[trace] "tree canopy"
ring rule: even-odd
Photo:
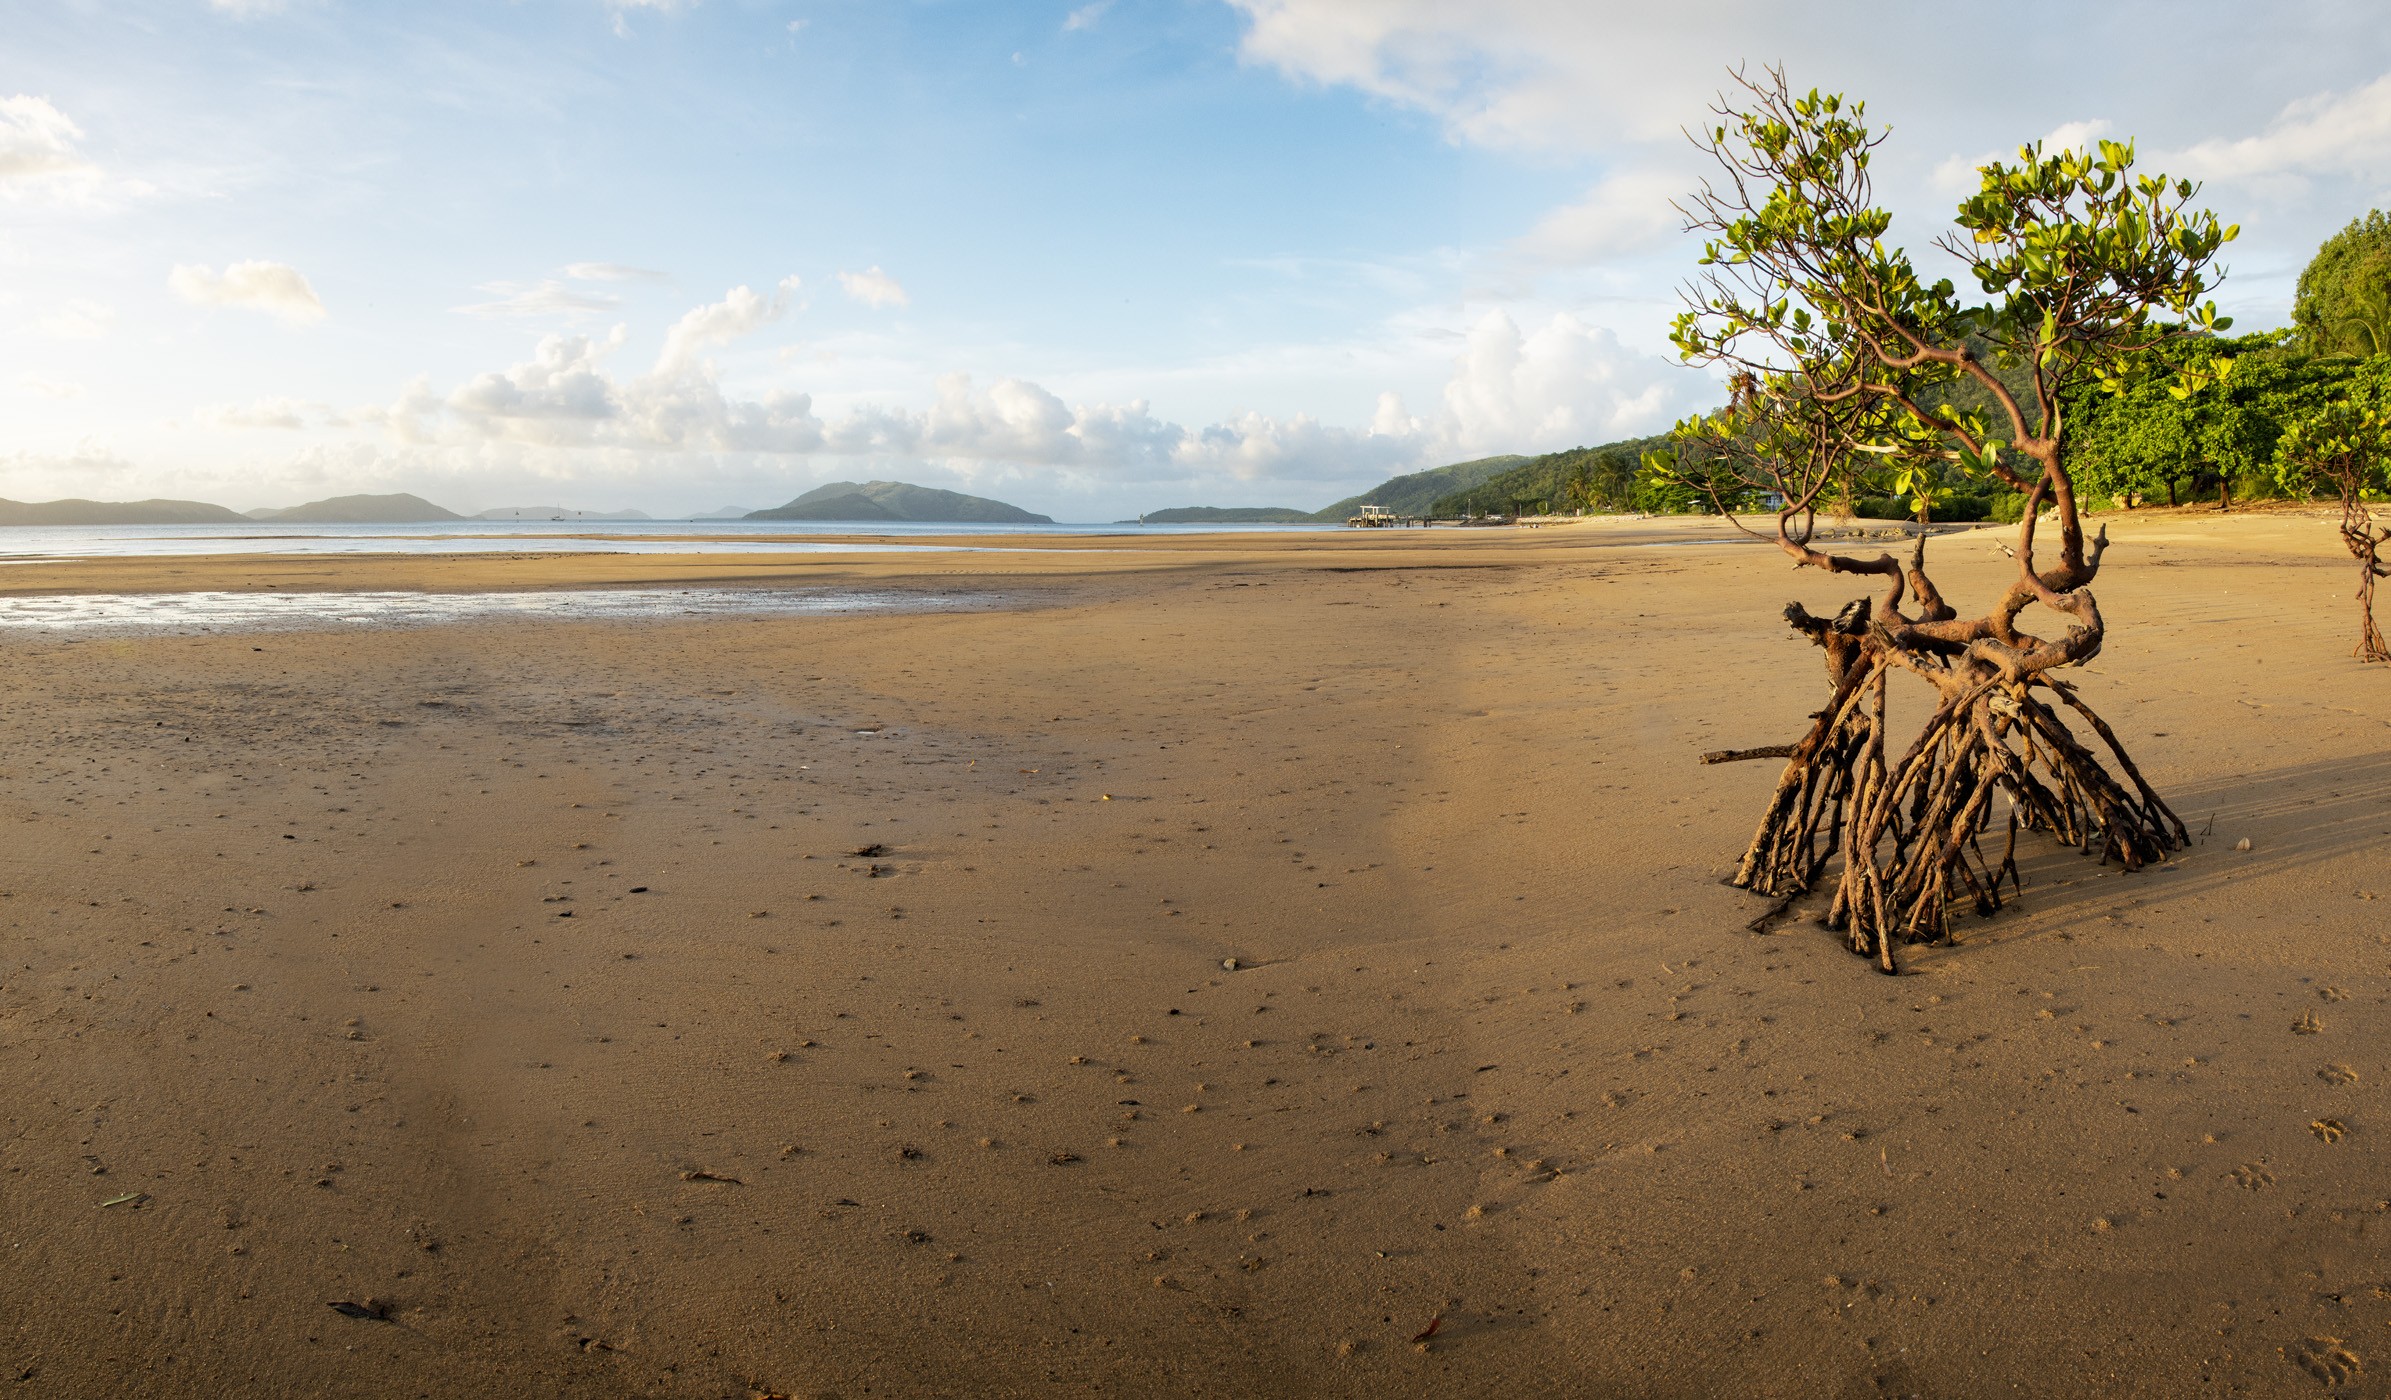
[[[2326,240],[2299,277],[2292,315],[2303,346],[2312,353],[2391,354],[2391,217],[2375,209]]]

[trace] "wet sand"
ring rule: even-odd
[[[611,1396],[2299,1394],[2376,1392],[2391,1373],[2391,1009],[2391,673],[2350,662],[2352,567],[2322,517],[2126,516],[2098,590],[2112,632],[2082,684],[2203,841],[2166,867],[2130,876],[2036,843],[2024,904],[1884,979],[1807,921],[1749,934],[1758,900],[1726,886],[1775,765],[1696,766],[1699,752],[1796,738],[1824,672],[1776,616],[1788,598],[1830,611],[1854,592],[1758,546],[1702,544],[1698,521],[1316,537],[1092,537],[976,554],[107,560],[0,567],[0,598],[71,592],[801,586],[1001,595],[984,611],[587,622],[520,619],[339,632],[7,636],[0,788],[0,1373],[27,1395]],[[1938,542],[1938,580],[1964,609],[2013,570],[1989,531]]]

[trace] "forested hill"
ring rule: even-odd
[[[1426,515],[1440,497],[1472,486],[1529,459],[1518,455],[1506,455],[1461,462],[1393,478],[1367,492],[1341,500],[1313,514],[1312,519],[1324,522],[1340,522],[1356,514],[1363,505],[1377,505],[1401,515]]]
[[[1143,524],[1281,524],[1312,523],[1316,517],[1311,513],[1291,508],[1275,507],[1178,507],[1146,512],[1141,518]],[[1125,524],[1142,522],[1122,521],[1114,523]]]
[[[1433,500],[1423,514],[1439,518],[1457,517],[1473,511],[1477,514],[1532,514],[1587,510],[1636,508],[1636,479],[1643,452],[1665,444],[1665,435],[1579,448],[1528,458],[1513,458],[1511,466],[1465,486],[1451,488]]]

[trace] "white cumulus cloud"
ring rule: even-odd
[[[1524,332],[1506,311],[1488,311],[1471,330],[1442,396],[1445,413],[1434,429],[1438,441],[1458,456],[1507,451],[1550,451],[1644,435],[1666,427],[1683,409],[1716,396],[1710,381],[1658,357],[1627,350],[1609,330],[1589,326],[1567,313],[1556,314],[1533,332]]]
[[[169,287],[184,300],[196,305],[234,307],[262,311],[294,325],[321,320],[328,314],[306,277],[288,264],[266,261],[247,261],[228,264],[221,273],[200,265],[176,265],[169,277]]]
[[[875,308],[902,307],[909,305],[909,298],[901,284],[875,264],[861,272],[839,272],[838,277],[843,289],[851,299]]]
[[[1092,0],[1067,14],[1062,27],[1065,31],[1079,31],[1092,28],[1112,5],[1113,0]]]
[[[67,181],[88,181],[98,171],[77,149],[83,132],[44,97],[21,94],[0,98],[0,192],[34,189]]]
[[[782,317],[802,281],[795,275],[784,278],[768,298],[743,284],[730,290],[722,301],[691,309],[667,331],[656,367],[658,374],[676,373],[692,367],[701,351],[736,340]]]

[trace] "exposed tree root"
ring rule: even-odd
[[[2375,620],[2373,607],[2376,579],[2391,576],[2391,567],[2381,562],[2381,546],[2391,539],[2391,528],[2378,526],[2353,483],[2345,483],[2342,493],[2343,518],[2341,526],[2342,538],[2361,567],[2361,581],[2357,595],[2361,617],[2361,638],[2352,655],[2364,662],[2391,662],[2391,652]]]
[[[2084,594],[2062,600],[2088,617],[2063,644],[2045,643],[2011,632],[2014,643],[1967,635],[1977,624],[1955,624],[1923,571],[1923,543],[1903,574],[1926,605],[1916,622],[1898,613],[1899,582],[1878,617],[1863,599],[1828,621],[1790,605],[1787,621],[1826,651],[1832,691],[1807,734],[1796,743],[1732,882],[1776,901],[1752,926],[1759,930],[1835,870],[1825,923],[1886,972],[1897,971],[1896,944],[1951,942],[1954,907],[1990,916],[2024,888],[2015,857],[2018,831],[2039,831],[2133,871],[2190,843],[2185,825],[2148,784],[2109,725],[2069,685],[2048,673],[2057,661],[2087,659],[2098,646],[2098,617]],[[1940,702],[1906,749],[1893,751],[1886,724],[1887,690],[1898,672],[1929,681]],[[2071,710],[2089,735],[2070,724]]]

